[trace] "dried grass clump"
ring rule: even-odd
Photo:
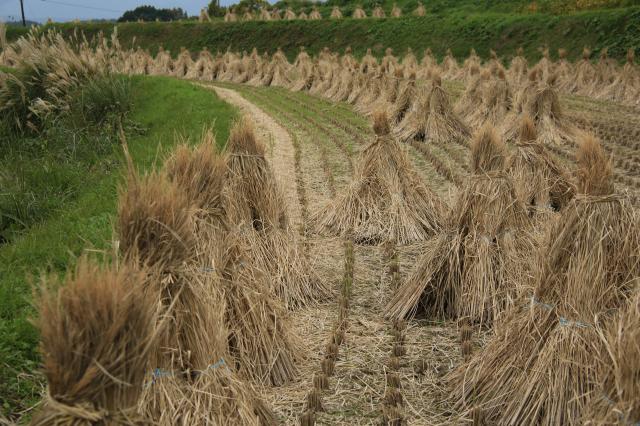
[[[200,23],[209,22],[211,21],[207,8],[202,8],[200,12],[200,14],[198,20]]]
[[[415,16],[419,16],[421,17],[426,15],[426,10],[422,2],[419,2],[417,7],[416,8],[413,13]]]
[[[224,321],[229,331],[228,340],[230,353],[240,374],[259,384],[279,386],[291,381],[297,374],[296,362],[305,356],[300,353],[298,337],[293,334],[287,314],[271,289],[270,278],[257,268],[253,258],[256,247],[248,243],[242,236],[242,230],[238,230],[230,235],[224,242],[227,249],[219,268],[225,301]]]
[[[287,20],[295,20],[297,17],[294,11],[289,7],[290,8],[287,8],[284,15],[284,19]]]
[[[530,225],[525,207],[517,200],[513,184],[503,170],[505,159],[505,148],[492,126],[485,126],[474,138],[472,146],[472,173],[449,215],[446,229],[426,245],[424,253],[406,282],[401,286],[387,306],[387,317],[402,318],[423,312],[429,317],[458,319],[462,318],[488,325],[502,314],[527,283],[521,275],[526,275],[526,263],[524,258],[532,249],[533,242],[528,233]]]
[[[120,248],[127,258],[136,259],[146,265],[164,273],[170,274],[181,268],[193,256],[196,243],[193,209],[189,199],[181,189],[162,174],[154,173],[144,176],[139,176],[131,169],[126,188],[121,189],[119,197],[117,227]]]
[[[343,15],[339,7],[338,6],[334,6],[330,15],[330,18],[333,19],[342,19],[343,17]]]
[[[272,289],[288,308],[296,308],[324,298],[330,293],[326,283],[319,278],[301,251],[294,231],[290,229],[287,217],[286,204],[270,167],[264,155],[264,147],[256,139],[252,124],[245,118],[233,127],[227,145],[227,175],[223,191],[227,215],[230,223],[244,229],[240,236],[248,245],[253,247],[252,254],[256,265],[270,275]]]
[[[253,125],[248,117],[244,117],[233,126],[227,144],[227,172],[223,194],[227,211],[227,217],[234,224],[247,224],[258,230],[269,228],[287,229],[289,221],[287,214],[285,200],[278,187],[273,172],[266,159],[264,145],[256,139]]]
[[[355,9],[352,15],[352,18],[355,19],[362,19],[367,17],[366,13],[363,8],[359,5],[355,8]]]
[[[616,424],[637,424],[640,420],[640,379],[640,366],[637,362],[640,358],[640,292],[636,291],[636,294],[614,319],[610,324],[605,324],[599,331],[602,347],[599,357],[600,364],[598,371],[600,386],[593,396],[586,414],[583,418],[585,425],[594,426],[600,426]]]
[[[423,240],[437,232],[441,226],[441,201],[423,183],[413,168],[407,155],[398,143],[389,133],[389,123],[385,112],[375,112],[373,126],[377,137],[361,154],[353,183],[344,194],[317,213],[316,220],[321,229],[343,236],[350,235],[357,241],[367,244],[392,240],[402,244]]]
[[[441,85],[441,78],[436,75],[432,79],[430,88],[424,88],[417,96],[411,112],[405,118],[396,129],[396,135],[400,141],[414,140],[426,142],[432,141],[441,142],[463,141],[470,137],[470,131],[467,126],[452,109],[447,94]]]
[[[623,306],[629,293],[635,289],[640,271],[640,237],[638,233],[638,219],[627,199],[614,193],[603,194],[600,185],[593,186],[582,181],[577,189],[595,192],[582,192],[574,197],[545,235],[545,241],[536,259],[535,290],[532,296],[523,297],[496,329],[496,336],[467,363],[450,376],[456,407],[470,410],[476,406],[482,407],[490,422],[530,425],[572,424],[580,421],[586,413],[589,397],[595,390],[594,378],[598,368],[598,327],[609,323],[617,310]],[[583,153],[578,156],[581,179],[601,181],[598,176],[589,176],[587,171],[608,166],[602,156]],[[594,149],[588,144],[584,144],[586,151]]]
[[[33,425],[147,424],[137,412],[136,407],[149,366],[149,354],[156,342],[155,335],[156,306],[144,291],[148,277],[146,271],[137,270],[128,264],[106,267],[101,267],[85,259],[80,259],[75,271],[68,274],[62,287],[55,276],[46,280],[35,303],[40,312],[36,324],[40,332],[43,368],[48,384],[47,396],[43,405],[32,421]]]
[[[522,121],[519,138],[516,144],[516,150],[510,154],[507,164],[506,170],[513,180],[518,198],[523,204],[527,206],[531,215],[543,215],[551,211],[558,211],[566,206],[575,193],[575,188],[567,171],[553,159],[545,147],[537,138],[535,127],[532,120],[525,116]]]

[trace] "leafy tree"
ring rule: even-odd
[[[118,20],[118,22],[135,22],[139,20],[148,21],[154,21],[157,19],[161,21],[173,21],[183,19],[187,19],[188,17],[187,13],[182,8],[162,9],[158,9],[152,6],[146,5],[144,6],[140,6],[132,10],[125,12]]]

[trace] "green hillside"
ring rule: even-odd
[[[446,13],[417,17],[353,20],[286,21],[225,23],[219,22],[201,24],[193,22],[153,23],[130,23],[117,25],[120,38],[124,46],[130,46],[134,39],[137,44],[154,52],[161,44],[175,55],[182,46],[196,52],[206,46],[212,51],[230,49],[247,51],[256,46],[260,51],[274,52],[280,46],[290,58],[294,58],[301,45],[314,54],[326,46],[334,50],[352,46],[356,55],[361,55],[370,47],[380,57],[386,48],[391,46],[398,55],[410,47],[420,56],[426,47],[431,47],[436,55],[442,56],[449,47],[458,58],[466,57],[471,47],[476,48],[481,56],[487,57],[491,47],[507,59],[522,45],[528,58],[534,61],[540,57],[539,46],[548,45],[554,54],[558,47],[569,49],[572,58],[578,57],[584,44],[597,51],[607,46],[611,56],[622,59],[627,48],[640,46],[640,6],[625,8],[579,12],[567,15],[533,14],[510,14],[494,12],[478,14]],[[86,23],[78,26],[89,38],[102,31],[108,34],[113,30],[113,23]],[[74,29],[74,24],[59,24],[55,27],[70,35]],[[15,39],[21,31],[11,27],[8,33],[9,39]]]

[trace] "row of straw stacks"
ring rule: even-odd
[[[286,207],[264,154],[264,149],[248,119],[242,119],[232,128],[225,153],[217,153],[214,134],[208,129],[194,148],[184,140],[167,160],[163,170],[140,176],[128,154],[129,170],[126,185],[120,190],[117,226],[119,254],[108,266],[98,266],[95,260],[83,258],[60,287],[55,278],[46,279],[38,301],[41,345],[49,392],[42,408],[32,421],[34,425],[65,424],[275,424],[275,417],[258,395],[255,386],[281,386],[297,377],[297,362],[306,355],[299,351],[299,337],[292,333],[287,311],[327,296],[329,288],[312,273],[306,259],[298,253],[298,243],[288,226]]]
[[[323,18],[318,8],[314,5],[309,13],[302,11],[296,13],[290,6],[283,11],[276,8],[269,10],[266,8],[262,8],[258,11],[253,11],[248,9],[240,13],[233,8],[229,8],[223,17],[225,22],[255,21],[302,20],[319,20]],[[357,6],[351,14],[351,18],[356,19],[363,19],[368,17],[367,13],[361,6]],[[375,6],[371,12],[371,18],[384,18],[388,15],[381,6]],[[329,19],[341,19],[345,16],[338,6],[334,6],[329,15]],[[395,2],[389,13],[389,17],[398,18],[402,16],[402,11]],[[412,13],[413,16],[426,16],[426,10],[423,4],[419,2],[417,7]],[[206,9],[202,9],[199,19],[200,22],[211,22]]]

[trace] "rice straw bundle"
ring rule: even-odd
[[[367,17],[366,13],[363,8],[359,5],[355,8],[355,9],[352,15],[352,18],[355,19],[362,19]]]
[[[212,364],[219,360],[229,359],[227,349],[227,330],[223,320],[224,300],[215,276],[197,264],[197,243],[191,200],[182,189],[158,173],[139,178],[131,169],[127,191],[121,191],[119,203],[118,228],[121,247],[125,257],[149,266],[158,277],[148,281],[148,291],[154,296],[151,302],[161,313],[166,324],[159,336],[158,348],[151,356],[152,367],[157,368],[150,379],[151,383],[143,389],[139,410],[159,424],[172,425],[185,419],[193,419],[199,423],[219,423],[231,418],[243,423],[256,424],[259,416],[269,423],[269,412],[256,397],[253,390],[238,381],[233,370],[214,373],[207,372]]]
[[[396,18],[401,17],[402,13],[401,9],[398,7],[396,3],[394,3],[392,9],[390,16],[394,18]]]
[[[209,81],[213,81],[213,58],[211,54],[206,47],[199,53],[197,61],[193,65],[186,76],[187,79],[195,79]]]
[[[385,56],[382,58],[380,66],[383,71],[387,73],[393,72],[394,68],[398,62],[397,58],[393,54],[393,48],[385,48]]]
[[[412,72],[407,79],[401,82],[398,90],[398,94],[394,103],[390,109],[390,123],[392,127],[397,126],[411,109],[416,95],[416,76],[415,72]]]
[[[426,15],[426,10],[422,2],[419,2],[417,7],[416,8],[413,12],[414,15],[417,16],[421,17]]]
[[[179,78],[183,78],[188,72],[189,68],[193,66],[193,61],[190,53],[188,49],[182,47],[179,55],[175,62],[174,62],[172,67],[173,71],[171,75]]]
[[[483,85],[481,93],[482,102],[479,107],[477,103],[465,119],[471,127],[481,127],[487,123],[496,126],[501,125],[507,115],[511,111],[512,103],[512,94],[503,69],[499,69],[496,76],[487,80]]]
[[[83,257],[73,273],[69,272],[62,287],[55,277],[46,280],[37,299],[39,314],[36,324],[40,332],[44,374],[48,382],[47,396],[42,407],[32,420],[33,425],[147,424],[146,419],[136,412],[136,407],[149,366],[149,353],[154,350],[156,342],[156,306],[143,291],[149,278],[146,271],[137,270],[129,264],[101,268]]]
[[[470,132],[467,126],[453,111],[450,105],[449,98],[445,90],[441,86],[441,80],[436,76],[432,81],[432,88],[429,97],[428,112],[428,116],[425,128],[425,141],[436,140],[434,141],[449,142],[453,140],[467,140],[470,136]]]
[[[265,148],[256,138],[253,125],[247,116],[233,126],[227,145],[227,174],[223,195],[227,209],[227,216],[231,223],[238,224],[246,223],[258,230],[274,227],[286,230],[289,224],[286,203],[280,190],[277,186],[275,177],[265,157]]]
[[[577,139],[583,133],[566,118],[561,108],[555,84],[556,78],[554,74],[539,88],[534,81],[520,93],[514,103],[514,108],[511,118],[507,119],[503,132],[508,141],[516,141],[519,130],[519,124],[524,116],[529,116],[534,122],[538,137],[543,144],[575,146]]]
[[[506,170],[513,180],[518,198],[523,204],[527,206],[531,215],[537,215],[542,214],[543,218],[549,211],[559,211],[566,206],[575,193],[575,189],[568,174],[551,156],[543,144],[538,141],[535,127],[532,120],[526,116],[522,119],[519,137],[516,143],[516,149],[508,158]]]
[[[483,350],[476,352],[469,362],[454,372],[450,378],[458,408],[480,407],[489,421],[501,424],[546,425],[581,423],[588,404],[588,398],[595,388],[593,379],[598,367],[597,357],[598,347],[597,325],[607,323],[618,308],[622,307],[628,293],[636,287],[640,271],[638,221],[627,199],[614,193],[611,181],[611,167],[601,147],[595,139],[586,136],[578,153],[578,194],[563,211],[559,220],[552,223],[538,257],[533,298],[523,298],[496,330],[496,335]]]
[[[453,55],[452,51],[448,48],[446,52],[445,58],[444,58],[441,66],[442,68],[442,77],[446,79],[456,79],[460,71],[459,65],[458,65],[457,61]]]
[[[360,68],[360,72],[364,74],[373,72],[377,69],[378,65],[377,59],[372,55],[372,51],[369,47],[362,59]]]
[[[318,20],[322,19],[322,17],[319,12],[317,8],[317,7],[314,6],[312,9],[311,13],[309,15],[309,20]]]
[[[242,21],[251,21],[255,20],[255,16],[253,12],[251,10],[247,9],[243,15],[242,19],[244,20]]]
[[[472,149],[472,168],[473,172],[450,213],[445,230],[429,243],[424,254],[417,262],[417,266],[389,303],[386,310],[388,318],[403,318],[423,311],[427,317],[448,318],[465,318],[475,322],[488,323],[497,319],[522,289],[518,281],[525,272],[520,256],[531,250],[532,242],[527,234],[529,222],[524,206],[517,201],[512,182],[503,172],[505,152],[504,146],[491,126],[485,126],[474,138]]]
[[[290,7],[288,8],[287,8],[284,15],[284,19],[287,20],[294,20],[297,18],[295,13]]]
[[[545,80],[549,78],[551,74],[555,73],[554,64],[550,57],[550,51],[548,47],[546,47],[537,49],[542,53],[542,57],[540,60],[534,67],[538,69],[539,75],[542,80]]]
[[[202,8],[200,12],[199,19],[198,19],[200,23],[209,22],[211,21],[210,17],[206,8]]]
[[[226,303],[224,314],[224,321],[229,330],[229,349],[239,373],[257,383],[278,386],[285,384],[295,378],[297,374],[296,364],[304,355],[299,352],[300,343],[291,331],[290,323],[286,312],[270,288],[269,278],[256,267],[255,252],[260,243],[251,237],[254,233],[252,229],[244,230],[240,227],[224,240],[224,244],[227,249],[219,269]]]
[[[271,16],[271,20],[277,21],[275,20],[281,20],[281,17],[279,9],[275,8],[277,9],[273,9],[270,14]]]
[[[489,78],[489,73],[486,71],[480,73],[480,67],[476,65],[471,65],[468,71],[468,77],[469,81],[466,86],[464,91],[457,102],[454,108],[454,112],[459,116],[465,119],[472,117],[478,107],[483,101],[483,88]]]
[[[268,9],[264,7],[262,7],[260,11],[259,18],[259,20],[268,21],[272,20],[271,19],[271,15]]]
[[[603,344],[599,361],[598,375],[601,384],[599,388],[594,394],[584,419],[584,425],[599,426],[618,424],[636,425],[640,420],[640,379],[640,366],[637,361],[640,357],[640,291],[636,290],[636,294],[614,319],[611,324],[606,325],[599,330],[600,338]]]
[[[252,124],[246,117],[233,127],[227,145],[227,174],[223,194],[229,222],[244,229],[240,235],[253,246],[252,255],[257,266],[270,275],[272,288],[288,309],[298,307],[326,297],[329,291],[326,283],[316,275],[307,260],[300,252],[294,231],[289,228],[286,203],[278,187],[272,171],[265,157],[264,146],[256,140]],[[253,228],[253,233],[246,231]]]
[[[438,197],[423,184],[406,153],[391,136],[386,113],[378,111],[374,115],[374,130],[377,137],[361,154],[353,182],[344,194],[317,213],[315,218],[320,229],[339,235],[352,237],[358,242],[367,244],[391,241],[401,244],[424,240],[439,231],[441,224],[442,205]]]
[[[574,77],[562,83],[561,90],[568,93],[581,93],[590,89],[596,77],[596,71],[590,60],[591,50],[586,47],[584,47],[581,60],[576,64]]]
[[[408,72],[414,70],[418,67],[418,64],[417,59],[411,48],[409,47],[402,61],[402,65],[407,71]]]
[[[638,95],[640,92],[640,75],[634,63],[635,53],[634,49],[629,49],[627,53],[627,61],[622,70],[611,84],[605,87],[598,95],[598,97],[630,105],[637,105],[640,101]]]
[[[430,87],[430,79],[425,86],[416,87],[416,84],[412,89],[413,95],[411,100],[404,98],[400,95],[399,100],[403,100],[411,103],[410,107],[404,110],[403,114],[398,114],[399,111],[392,110],[392,119],[397,122],[393,130],[395,138],[402,142],[414,140],[425,140],[426,122],[428,118],[429,95]],[[398,122],[399,115],[402,115],[402,119]]]
[[[384,11],[381,6],[378,5],[373,9],[372,14],[371,16],[374,18],[384,18],[386,17],[386,13]]]
[[[330,15],[330,18],[333,19],[342,19],[343,17],[343,15],[339,7],[338,6],[334,6]]]
[[[524,51],[521,47],[518,48],[516,56],[512,59],[511,63],[507,72],[508,77],[511,83],[514,87],[518,87],[524,83],[527,78],[528,68],[528,64],[526,59],[524,56]]]
[[[301,20],[308,20],[308,15],[303,11],[298,14],[298,19]]]

